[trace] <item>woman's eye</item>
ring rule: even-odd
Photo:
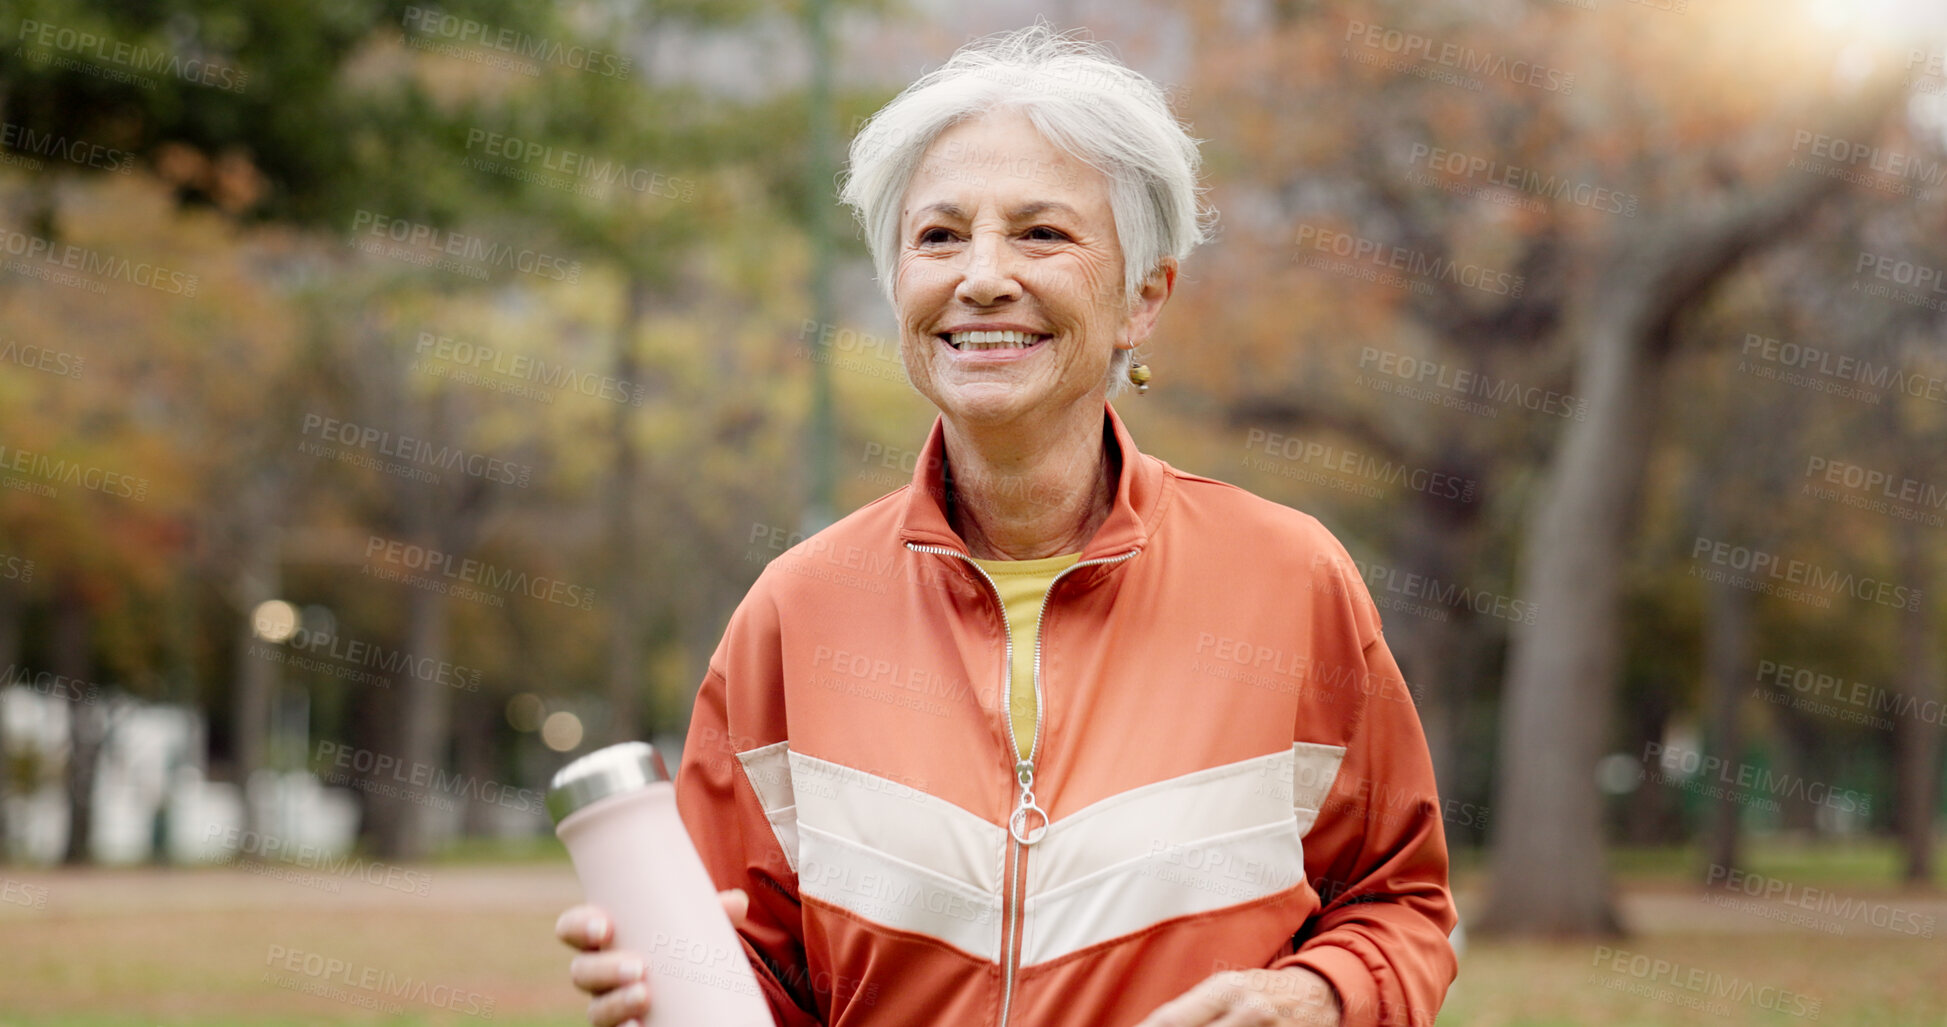
[[[918,241],[923,244],[935,243],[948,241],[951,237],[951,233],[945,228],[929,228],[920,234]]]
[[[1037,226],[1026,233],[1028,237],[1037,241],[1057,241],[1067,239],[1066,235],[1057,229],[1045,226]]]

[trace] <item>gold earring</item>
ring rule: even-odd
[[[1138,363],[1132,363],[1128,370],[1128,380],[1135,385],[1139,394],[1146,394],[1151,373],[1146,364]]]

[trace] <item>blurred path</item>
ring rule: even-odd
[[[512,866],[393,866],[385,863],[345,864],[336,873],[293,866],[45,870],[0,867],[0,880],[17,884],[10,896],[0,891],[0,926],[40,912],[82,916],[154,913],[316,908],[334,910],[406,907],[416,911],[556,910],[580,901],[580,890],[570,866],[566,863]],[[35,910],[18,901],[23,892],[37,889],[45,892],[45,908]]]

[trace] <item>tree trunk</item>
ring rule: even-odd
[[[325,759],[319,769],[331,784],[354,790],[360,809],[359,830],[362,842],[376,854],[387,850],[403,830],[406,803],[391,802],[376,788],[381,782],[370,775]],[[388,755],[399,751],[399,725],[402,702],[395,682],[391,685],[358,690],[353,696],[349,739],[354,751]],[[321,755],[323,750],[321,744],[313,749],[314,755]]]
[[[5,723],[5,681],[20,673],[20,598],[18,590],[12,582],[0,578],[0,669],[0,699],[0,726]],[[0,728],[0,866],[10,861],[11,837],[7,809],[11,780],[11,764],[7,756],[5,730]]]
[[[1389,634],[1415,700],[1442,798],[1453,798],[1459,777],[1459,720],[1465,697],[1459,693],[1468,682],[1457,654],[1470,642],[1469,620],[1473,611],[1452,608],[1447,620],[1415,619],[1406,624],[1393,624]],[[1472,510],[1456,509],[1446,500],[1422,492],[1411,506],[1405,531],[1398,547],[1403,568],[1446,583],[1456,580],[1458,568],[1471,548],[1469,535],[1474,522]],[[1451,458],[1438,466],[1455,466]],[[1448,824],[1449,835],[1456,825]]]
[[[495,705],[491,700],[479,694],[464,693],[456,697],[454,737],[454,758],[462,781],[506,781],[496,772],[494,747]],[[492,836],[497,826],[494,804],[469,795],[463,805],[460,829],[465,836]]]
[[[413,775],[421,772],[419,768],[442,768],[450,765],[447,757],[451,699],[449,687],[424,675],[406,673],[402,684],[404,691],[401,762]],[[407,628],[408,648],[421,661],[445,661],[447,646],[446,597],[431,590],[415,589],[410,597]],[[401,845],[392,855],[398,858],[419,859],[432,854],[435,840],[431,814],[434,806],[424,801],[411,804]],[[435,793],[421,797],[439,801],[467,801],[468,795],[440,795]]]
[[[1612,934],[1620,929],[1606,879],[1600,800],[1593,773],[1607,737],[1618,667],[1621,574],[1660,395],[1660,369],[1670,352],[1679,315],[1703,297],[1745,255],[1781,233],[1835,187],[1835,180],[1797,175],[1752,198],[1701,212],[1681,212],[1618,246],[1571,312],[1564,331],[1579,341],[1574,394],[1587,398],[1587,419],[1567,424],[1533,508],[1516,594],[1538,608],[1537,623],[1514,625],[1503,705],[1488,903],[1481,928],[1505,933]]]
[[[644,687],[642,635],[647,603],[635,512],[640,476],[640,460],[631,431],[635,406],[617,403],[611,421],[611,472],[606,483],[605,505],[609,551],[605,559],[609,572],[606,591],[609,614],[606,696],[609,708],[605,733],[608,742],[634,740],[642,733],[639,697]],[[636,351],[636,332],[648,308],[649,286],[642,278],[632,276],[625,286],[624,307],[616,333],[614,375],[620,381],[639,383],[641,376]]]
[[[68,795],[69,827],[63,858],[67,865],[83,865],[91,860],[95,773],[105,727],[98,702],[84,701],[91,691],[85,687],[69,689],[70,740],[65,775]],[[76,681],[93,681],[90,614],[84,600],[71,582],[65,582],[56,590],[51,635],[50,665],[55,673]]]
[[[1804,714],[1785,705],[1771,705],[1781,746],[1780,759],[1784,773],[1800,780],[1819,780],[1821,776],[1818,742],[1823,730]],[[1817,812],[1820,807],[1809,799],[1802,790],[1788,790],[1777,797],[1781,807],[1782,826],[1787,835],[1800,839],[1810,839],[1818,833]]]
[[[433,589],[406,584],[403,649],[413,660],[371,704],[361,704],[361,725],[375,752],[371,772],[363,779],[366,834],[376,854],[389,859],[417,859],[431,855],[442,838],[443,812],[472,799],[469,791],[431,783],[457,779],[449,760],[453,688],[412,672],[411,666],[436,666],[449,657],[448,596]],[[387,524],[405,542],[439,553],[466,554],[475,547],[481,526],[501,491],[500,484],[479,475],[454,473],[432,483],[395,478],[388,481]],[[455,440],[465,426],[469,406],[451,389],[439,389],[424,398],[402,385],[407,376],[396,347],[378,333],[362,333],[359,339],[369,347],[367,386],[357,395],[365,416],[375,421],[389,420],[418,439]]]
[[[1704,666],[1708,700],[1706,752],[1727,761],[1742,759],[1743,742],[1740,717],[1744,684],[1749,677],[1752,624],[1752,592],[1724,583],[1708,584]],[[1706,855],[1714,868],[1735,868],[1738,864],[1742,804],[1727,797],[1710,802],[1706,832]],[[1725,871],[1706,872],[1706,880],[1725,880]]]
[[[1681,841],[1685,835],[1671,789],[1658,787],[1645,778],[1640,786],[1630,793],[1623,812],[1622,836],[1626,844],[1637,847],[1663,846]],[[1627,737],[1633,740],[1626,751],[1643,752],[1643,743],[1663,740],[1671,713],[1670,697],[1664,690],[1655,690],[1630,705],[1626,715],[1631,721]]]
[[[1464,631],[1453,620],[1416,623],[1408,627],[1396,627],[1388,636],[1397,639],[1399,659],[1420,718],[1442,798],[1450,798],[1457,782],[1457,701],[1451,692],[1462,675],[1453,673],[1452,657],[1462,642]]]
[[[254,618],[259,604],[279,597],[282,588],[279,486],[268,475],[256,477],[244,487],[237,526],[241,535],[232,598],[240,612],[234,648],[235,673],[232,697],[231,750],[235,780],[244,797],[245,824],[249,830],[261,830],[256,804],[250,797],[251,778],[266,765],[271,698],[281,682],[281,665],[262,652],[282,644],[258,638]]]
[[[1500,776],[1497,797],[1487,930],[1608,935],[1620,929],[1607,889],[1600,804],[1593,773],[1604,744],[1617,666],[1619,586],[1630,515],[1639,486],[1658,396],[1657,367],[1628,320],[1591,318],[1575,391],[1589,401],[1587,420],[1572,422],[1532,517],[1528,557],[1515,593],[1538,609],[1536,623],[1513,625],[1508,685],[1503,699]]]
[[[445,770],[451,706],[450,687],[411,671],[410,665],[393,678],[395,720],[389,752],[397,758],[397,769],[377,778],[367,793],[367,808],[373,811],[375,849],[382,858],[401,860],[426,858],[434,848],[433,804],[467,801],[468,796],[444,794],[427,788],[436,770]],[[436,665],[447,657],[446,596],[429,588],[408,588],[405,651],[413,655],[413,665]],[[435,551],[450,551],[435,521],[438,515],[429,502],[407,507],[415,529],[409,536],[413,543]]]
[[[1894,719],[1895,778],[1897,829],[1904,857],[1903,880],[1913,884],[1931,883],[1933,875],[1936,790],[1939,777],[1939,723],[1924,716],[1924,711],[1939,709],[1929,704],[1938,697],[1939,656],[1937,639],[1931,626],[1934,622],[1929,554],[1918,521],[1902,518],[1897,531],[1897,543],[1907,583],[1921,598],[1918,611],[1901,611],[1899,631],[1902,669],[1896,686],[1901,696]]]

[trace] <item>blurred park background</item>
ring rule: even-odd
[[[1156,381],[1116,403],[1147,452],[1319,516],[1358,560],[1417,699],[1436,761],[1465,926],[1462,969],[1441,1024],[1947,1024],[1941,857],[1947,465],[1947,21],[1937,0],[1077,0],[967,5],[938,0],[449,0],[4,0],[0,30],[0,1024],[580,1023],[551,922],[579,893],[539,805],[547,775],[574,755],[621,738],[679,746],[691,698],[728,614],[767,561],[830,520],[906,482],[933,411],[903,382],[895,330],[834,180],[860,121],[970,38],[1034,20],[1087,30],[1163,85],[1202,146],[1219,236],[1191,258],[1147,357]]]

